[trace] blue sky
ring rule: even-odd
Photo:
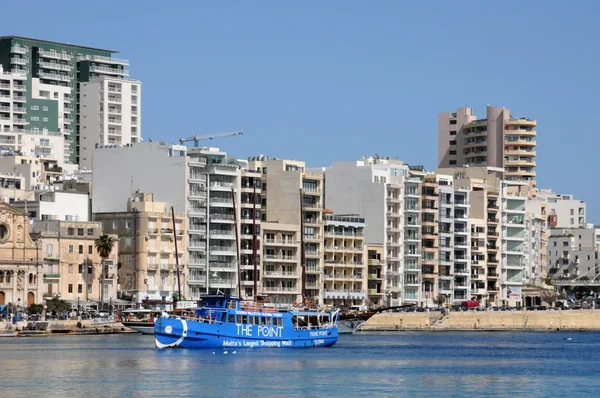
[[[431,169],[437,166],[437,113],[466,105],[474,108],[477,116],[484,117],[486,104],[508,107],[514,115],[538,120],[538,185],[571,194],[588,202],[588,222],[599,222],[600,208],[593,200],[600,194],[593,167],[598,146],[599,64],[600,2],[596,1],[308,1],[297,2],[122,1],[9,2],[3,5],[2,34],[25,36],[119,50],[131,63],[131,76],[143,82],[142,134],[145,138],[174,142],[179,138],[196,134],[244,129],[246,135],[210,142],[241,158],[259,154],[305,160],[309,166],[326,166],[333,161],[352,160],[368,153],[396,157],[412,164],[422,164]]]

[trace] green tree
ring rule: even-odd
[[[47,309],[50,313],[50,311],[54,311],[58,313],[71,310],[71,305],[67,302],[64,300],[57,298],[59,297],[55,297],[53,298],[47,302]]]
[[[105,266],[105,261],[110,255],[115,244],[115,240],[110,236],[106,234],[104,234],[96,239],[94,243],[96,249],[101,258],[101,271],[100,278],[101,282],[100,293],[100,309],[102,309],[104,304],[104,288]]]
[[[27,307],[27,313],[31,315],[36,314],[41,314],[43,311],[43,305],[39,304],[32,304]]]
[[[434,298],[433,297],[433,301],[438,307],[438,308],[442,306],[446,301],[446,296],[445,296],[441,294]]]

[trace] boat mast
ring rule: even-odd
[[[237,270],[237,280],[238,296],[242,299],[241,282],[240,256],[239,249],[239,240],[238,225],[236,205],[235,194],[234,188],[232,188],[231,191],[233,206],[234,225],[236,244],[236,248]]]
[[[304,306],[306,298],[306,260],[305,255],[304,232],[303,204],[303,192],[302,188],[299,189],[300,211],[300,239],[301,243],[300,248],[301,263],[302,277],[302,302]]]
[[[253,264],[254,270],[253,274],[254,284],[254,303],[257,299],[257,247],[256,224],[256,184],[254,180],[253,181],[253,224],[252,229],[253,227],[253,236],[252,234],[253,240]]]
[[[179,268],[179,261],[177,241],[176,225],[175,220],[175,216],[174,207],[172,206],[171,208],[173,228],[173,235],[175,252],[176,272],[177,279],[178,297],[178,301],[180,301],[182,296],[181,295],[180,273]]]

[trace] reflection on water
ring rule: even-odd
[[[138,335],[88,336],[63,336],[44,338],[3,339],[0,343],[0,354],[2,362],[2,397],[19,396],[138,396],[320,396],[337,397],[373,395],[382,396],[414,395],[419,396],[505,396],[592,395],[600,388],[598,349],[600,334],[596,333],[389,333],[362,335],[343,335],[336,346],[323,349],[242,349],[224,354],[224,350],[155,350],[151,337]]]

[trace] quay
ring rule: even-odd
[[[0,330],[7,331],[19,331],[21,337],[39,337],[59,334],[70,335],[110,334],[131,333],[137,333],[135,330],[125,327],[122,323],[113,321],[99,322],[92,320],[58,320],[56,321],[41,321],[33,322],[21,321],[14,324],[6,322],[0,322]]]
[[[368,319],[356,332],[381,331],[483,331],[548,331],[552,330],[589,331],[600,331],[600,310],[586,310],[542,311],[462,311],[448,312],[444,315],[439,312],[421,312],[405,313],[388,312],[375,315]]]

